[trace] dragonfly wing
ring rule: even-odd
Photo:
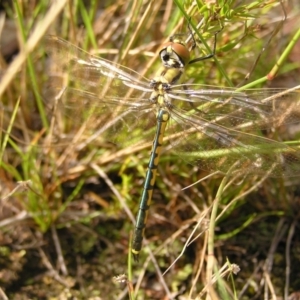
[[[76,87],[85,90],[92,88],[98,88],[98,93],[102,86],[103,87],[104,83],[110,79],[118,80],[120,84],[119,94],[121,95],[128,86],[137,89],[145,91],[149,91],[150,81],[133,70],[99,57],[94,56],[90,54],[70,43],[56,36],[47,36],[45,40],[45,47],[47,52],[56,62],[55,67],[52,72],[54,76],[62,76],[62,74],[67,74],[67,83],[66,81],[60,85],[65,86],[71,84]]]
[[[286,124],[299,123],[300,99],[300,95],[299,91],[294,91],[288,92],[287,90],[275,89],[247,90],[247,93],[241,92],[237,92],[233,89],[212,87],[212,89],[203,89],[201,85],[198,90],[185,89],[177,90],[172,90],[170,97],[174,99],[174,106],[179,107],[191,114],[192,108],[196,112],[203,113],[207,119],[216,122],[221,125],[231,127],[235,127],[242,123],[244,127],[246,120],[251,121],[253,125],[257,124],[261,128],[264,122],[266,128],[276,127],[280,124]],[[192,85],[181,85],[185,88],[190,88]],[[249,127],[252,124],[248,123]]]
[[[241,93],[235,94],[233,90],[229,89],[224,93],[219,91],[207,90],[194,91],[190,90],[175,94],[173,100],[171,108],[171,117],[173,121],[168,128],[172,132],[169,137],[172,144],[176,147],[176,151],[185,159],[207,170],[219,170],[226,173],[232,165],[236,164],[235,172],[244,173],[254,173],[263,175],[267,172],[274,176],[294,176],[300,173],[300,150],[289,146],[280,141],[270,139],[274,128],[290,126],[300,123],[299,93],[295,92],[282,96],[279,91],[273,94],[266,90],[260,93],[254,92],[245,94]],[[176,98],[177,96],[186,100]]]
[[[62,113],[67,116],[73,130],[70,133],[70,137],[83,123],[87,128],[86,132],[90,135],[100,135],[109,141],[116,143],[132,143],[137,140],[148,139],[148,135],[152,135],[150,139],[153,139],[153,128],[155,125],[155,113],[152,113],[153,107],[153,103],[149,100],[150,96],[153,91],[150,87],[150,81],[143,77],[133,70],[98,57],[92,55],[66,41],[55,36],[48,36],[45,40],[45,46],[48,53],[56,60],[55,71],[51,74],[56,78],[51,78],[51,83],[44,95],[44,98],[47,103],[51,103],[50,108],[57,113]],[[131,136],[130,140],[127,136]]]
[[[96,94],[69,87],[63,90],[56,88],[56,98],[53,96],[54,104],[51,111],[55,114],[56,125],[60,124],[59,120],[64,120],[64,127],[68,128],[68,134],[71,139],[81,126],[85,126],[85,130],[82,139],[87,139],[91,136],[98,138],[99,136],[108,141],[125,146],[134,144],[142,140],[152,140],[153,138],[156,121],[155,111],[153,113],[153,105],[148,98],[144,98],[149,94],[141,91],[135,91],[132,96],[138,96],[138,102],[136,98],[122,98],[109,96],[109,97],[104,96],[100,98]],[[66,130],[62,131],[66,134]],[[57,132],[61,132],[59,129]]]

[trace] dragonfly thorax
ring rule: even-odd
[[[156,90],[161,89],[160,84],[164,90],[167,90],[170,86],[170,85],[174,84],[179,81],[179,80],[182,76],[184,72],[184,69],[180,68],[169,69],[169,68],[162,67],[156,74],[156,75],[151,81],[150,86]]]
[[[156,109],[165,108],[169,108],[171,104],[171,102],[168,96],[167,91],[169,87],[164,84],[160,82],[161,83],[155,83],[156,85],[155,89],[152,93],[149,100],[155,105]]]

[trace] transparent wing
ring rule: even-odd
[[[287,131],[300,122],[299,91],[267,90],[252,90],[245,92],[238,92],[234,89],[188,84],[169,86],[165,91],[165,108],[169,111],[171,118],[165,140],[171,143],[175,153],[206,170],[219,170],[226,172],[232,165],[237,164],[236,172],[263,174],[267,172],[274,176],[292,176],[299,175],[300,167],[300,152],[298,148],[291,147],[279,140],[274,140],[274,128]],[[142,77],[135,71],[89,54],[69,43],[56,37],[48,37],[47,42],[47,48],[53,56],[58,56],[59,66],[60,71],[69,74],[65,83],[60,83],[60,87],[66,87],[58,101],[58,105],[66,115],[71,116],[71,123],[86,123],[91,136],[103,135],[105,139],[118,143],[133,144],[141,140],[152,140],[155,132],[156,112],[161,106],[150,101],[150,96],[153,90],[150,86],[150,80]],[[60,93],[61,88],[55,92]]]
[[[181,91],[172,87],[168,95],[172,100],[171,116],[174,121],[169,128],[175,138],[172,142],[180,156],[192,163],[196,163],[204,169],[227,171],[232,165],[236,164],[236,172],[243,173],[249,173],[264,174],[268,172],[273,176],[294,176],[299,175],[300,167],[300,150],[289,146],[285,143],[274,140],[274,129],[281,131],[282,135],[288,136],[287,132],[293,130],[300,122],[300,91],[274,90],[248,90],[247,93],[237,92],[232,89],[220,89],[216,88],[204,89],[196,85],[182,85]]]
[[[154,131],[156,124],[156,118],[155,109],[153,109],[153,105],[148,98],[143,98],[143,93],[139,92],[139,98],[126,98],[110,97],[104,96],[100,98],[96,94],[72,88],[66,88],[59,100],[59,112],[64,114],[69,119],[71,126],[78,124],[84,124],[88,135],[97,137],[101,136],[108,140],[117,144],[122,144],[124,147],[135,143],[139,140],[152,140],[154,136]],[[136,96],[136,92],[132,94]]]
[[[54,36],[48,36],[45,41],[45,46],[48,52],[55,63],[50,62],[54,67],[51,72],[51,83],[44,98],[52,103],[51,110],[56,105],[58,111],[68,117],[73,127],[84,124],[88,129],[90,136],[96,132],[95,136],[105,133],[108,139],[113,142],[125,144],[129,141],[128,136],[133,134],[137,136],[141,139],[147,137],[147,133],[145,129],[151,128],[152,130],[147,132],[153,138],[153,128],[155,125],[155,109],[152,102],[148,100],[153,90],[150,87],[150,81],[129,68],[122,66],[92,55],[64,40]]]
[[[143,91],[150,91],[149,85],[150,81],[133,70],[96,56],[91,55],[83,50],[64,40],[55,36],[47,36],[45,40],[45,46],[51,57],[53,57],[56,62],[57,71],[60,73],[56,75],[68,74],[68,80],[72,83],[72,82],[87,91],[89,87],[97,89],[99,93],[103,87],[103,83],[107,81],[109,78],[119,80],[120,89],[112,91],[114,95],[118,94],[121,95],[128,86]]]

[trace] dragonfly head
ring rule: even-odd
[[[172,40],[171,40],[163,45],[162,49],[159,53],[161,60],[163,64],[166,68],[183,68],[189,63],[190,59],[190,53],[188,49],[185,44],[181,41],[176,39]]]

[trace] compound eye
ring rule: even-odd
[[[186,65],[189,63],[190,59],[190,53],[186,46],[183,45],[183,44],[176,42],[171,42],[173,41],[163,44],[161,52],[165,49],[167,53],[169,53],[167,49],[170,47],[171,47],[172,51],[177,55],[184,65]]]
[[[190,53],[186,46],[183,45],[179,43],[174,43],[173,41],[172,46],[173,51],[180,57],[180,58],[184,63],[184,65],[187,65],[189,63],[190,59]]]

